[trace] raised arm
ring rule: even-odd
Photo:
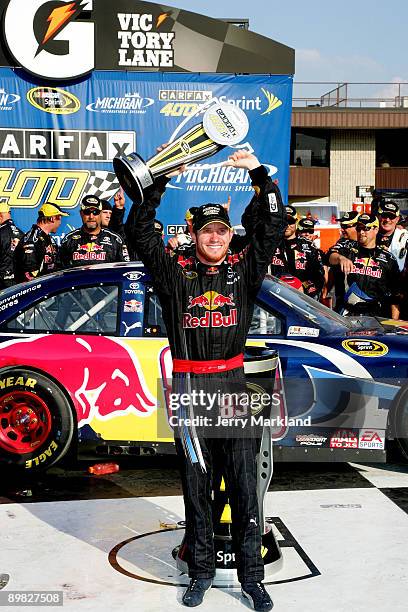
[[[248,170],[255,193],[254,199],[246,210],[247,216],[246,223],[251,229],[252,234],[250,237],[248,250],[246,256],[247,283],[250,290],[257,292],[262,282],[275,250],[281,241],[284,230],[287,224],[286,215],[279,188],[269,177],[266,169],[253,154],[241,150],[233,154],[229,159],[229,165],[239,168],[244,168]]]
[[[167,183],[169,179],[165,177],[159,177],[145,195],[145,201],[140,205],[133,204],[130,210],[125,226],[125,232],[127,244],[132,250],[137,252],[140,258],[153,277],[156,284],[160,285],[160,290],[166,292],[171,292],[172,286],[172,278],[170,262],[170,257],[166,252],[164,243],[162,237],[154,229],[154,222],[156,215],[156,209],[160,204]]]

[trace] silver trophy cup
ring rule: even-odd
[[[205,110],[202,122],[193,126],[155,155],[145,162],[136,152],[123,156],[119,156],[113,159],[113,167],[120,184],[130,199],[134,202],[140,204],[144,201],[145,192],[153,183],[156,177],[170,173],[183,165],[187,165],[215,154],[226,146],[234,146],[240,142],[246,137],[249,127],[248,120],[244,112],[239,108],[229,104],[223,104],[213,99],[210,106]]]

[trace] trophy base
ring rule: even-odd
[[[143,203],[144,199],[144,190],[153,184],[154,178],[150,170],[142,158],[136,153],[132,153],[124,157],[117,157],[113,159],[113,167],[119,182],[121,186],[127,195],[134,203],[139,204]]]

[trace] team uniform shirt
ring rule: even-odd
[[[392,234],[388,235],[384,235],[379,232],[376,239],[377,245],[389,250],[397,260],[401,272],[404,268],[407,251],[408,233],[405,229],[396,228]]]
[[[61,242],[59,258],[61,268],[68,268],[91,264],[121,262],[130,261],[126,245],[121,237],[117,234],[106,228],[101,228],[100,232],[96,235],[90,234],[82,227],[67,234]]]
[[[396,258],[389,252],[378,246],[368,249],[357,244],[357,248],[352,245],[350,241],[336,250],[339,254],[351,260],[354,265],[352,272],[347,275],[347,284],[344,299],[344,308],[348,311],[344,314],[363,314],[373,316],[391,316],[390,305],[399,303],[399,297],[401,286],[401,276]]]
[[[174,357],[183,359],[204,360],[221,358],[225,360],[242,352],[252,316],[253,300],[261,284],[273,252],[281,238],[281,232],[285,225],[282,219],[283,209],[279,191],[267,175],[263,167],[252,172],[262,177],[261,193],[252,206],[257,218],[250,245],[239,253],[231,254],[218,266],[203,265],[194,255],[180,255],[167,253],[161,236],[154,232],[155,207],[159,205],[161,196],[164,191],[164,181],[157,181],[156,187],[147,201],[139,207],[133,206],[128,216],[126,233],[130,245],[130,237],[134,236],[134,245],[148,269],[152,272],[159,295],[162,299],[163,313]],[[271,206],[275,213],[269,212],[270,200]],[[188,344],[185,348],[184,336]]]
[[[390,248],[392,240],[394,233],[389,235],[383,235],[379,233],[378,232],[376,241],[377,245],[382,247],[388,250]]]
[[[14,266],[14,253],[17,246],[24,234],[13,222],[11,218],[0,224],[0,289],[1,289],[11,286],[15,283]]]
[[[25,234],[18,244],[15,251],[15,276],[16,282],[24,282],[49,273],[54,272],[57,268],[58,246],[50,235],[43,231],[41,227],[35,224],[30,231]]]
[[[329,260],[331,254],[339,252],[339,249],[346,248],[354,249],[358,247],[358,242],[347,238],[342,236],[333,246],[329,248],[324,258],[324,265],[330,265]]]
[[[293,239],[283,241],[276,249],[273,255],[271,262],[270,270],[273,275],[278,276],[282,274],[288,273],[296,277],[302,282],[304,293],[317,299],[323,287],[325,278],[323,264],[320,250],[316,248],[310,240],[300,236]]]

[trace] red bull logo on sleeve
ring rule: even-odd
[[[189,302],[186,309],[190,310],[195,307],[202,308],[208,311],[202,316],[194,316],[189,313],[183,313],[183,328],[209,327],[227,327],[237,325],[237,308],[232,308],[229,313],[215,312],[216,310],[225,306],[235,307],[234,297],[232,293],[226,296],[215,291],[208,291],[203,294],[195,297],[189,295]]]
[[[33,338],[12,340],[3,344],[0,349],[0,356],[2,363],[20,363],[23,353],[25,366],[35,368],[54,377],[69,394],[76,409],[79,428],[95,419],[106,421],[120,415],[133,414],[139,417],[149,417],[156,409],[156,401],[149,391],[140,365],[136,357],[120,340],[101,336],[85,337],[46,335]]]

